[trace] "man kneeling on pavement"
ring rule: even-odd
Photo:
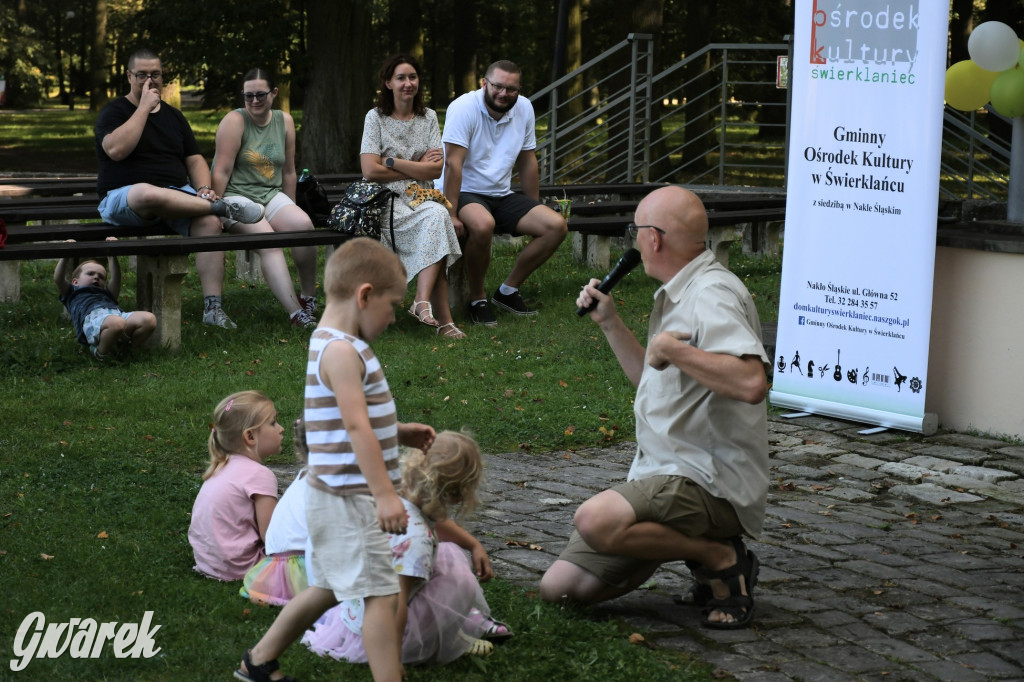
[[[704,609],[703,625],[719,630],[749,627],[754,611],[753,591],[758,573],[758,559],[742,542],[742,534],[756,538],[762,529],[768,486],[767,394],[766,357],[760,335],[760,324],[753,300],[739,278],[718,263],[706,246],[708,218],[699,197],[678,186],[656,189],[639,204],[629,231],[634,238],[647,274],[663,284],[656,292],[645,349],[618,315],[612,297],[597,290],[595,278],[581,290],[576,304],[584,308],[596,303],[589,315],[604,333],[623,370],[637,388],[635,404],[637,451],[626,483],[595,495],[580,506],[574,517],[575,530],[565,550],[542,577],[540,592],[544,600],[594,603],[620,596],[644,583],[662,563],[684,560],[697,581],[691,589],[691,600]]]

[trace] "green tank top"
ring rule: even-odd
[[[270,122],[266,125],[261,127],[255,124],[244,109],[235,109],[242,115],[244,126],[241,142],[226,190],[224,195],[240,195],[265,205],[278,193],[282,190],[282,170],[285,160],[285,133],[284,116],[282,110],[273,110]],[[216,167],[216,155],[213,162]]]

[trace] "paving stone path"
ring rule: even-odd
[[[655,573],[653,586],[594,608],[595,614],[619,618],[635,626],[656,647],[688,652],[740,680],[771,682],[778,680],[1024,680],[1024,447],[951,432],[922,438],[895,431],[861,436],[862,425],[813,416],[788,420],[774,416],[770,422],[772,480],[764,536],[748,545],[761,559],[753,628],[736,632],[701,629],[696,607],[676,605],[670,596],[686,592],[691,580],[683,564],[670,564]],[[622,442],[605,448],[565,453],[487,455],[484,506],[467,526],[485,544],[500,577],[533,587],[564,545],[577,504],[596,492],[625,479],[635,445]]]

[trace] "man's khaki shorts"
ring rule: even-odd
[[[684,477],[661,475],[627,482],[611,489],[623,496],[632,506],[638,521],[648,521],[663,524],[688,537],[705,537],[723,540],[743,534],[743,529],[731,504],[722,498],[714,497],[692,480]],[[558,558],[579,566],[613,587],[627,588],[638,580],[638,576],[651,575],[663,562],[599,553],[592,549],[574,529],[566,547]]]

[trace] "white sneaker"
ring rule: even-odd
[[[203,323],[208,325],[221,327],[227,329],[234,329],[238,327],[226,314],[220,306],[215,308],[209,308],[204,311],[203,318]]]
[[[237,222],[248,224],[253,224],[258,222],[264,218],[265,214],[265,210],[264,206],[245,197],[239,196],[231,196],[220,199],[226,206],[226,217]]]

